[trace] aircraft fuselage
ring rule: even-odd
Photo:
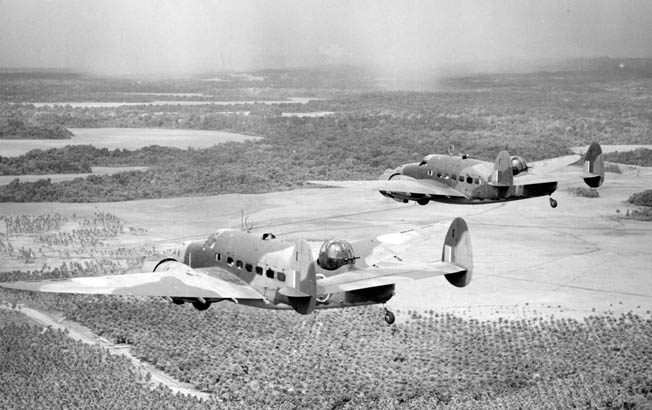
[[[180,249],[178,260],[195,269],[216,267],[229,272],[255,289],[267,299],[266,301],[257,300],[239,299],[237,303],[263,308],[278,309],[291,309],[289,298],[279,292],[284,287],[299,287],[298,282],[300,278],[289,262],[293,257],[295,243],[267,236],[264,240],[262,235],[255,235],[235,230],[223,229],[209,236],[207,240],[191,242]],[[343,292],[326,295],[317,295],[315,308],[322,309],[384,303],[394,295],[394,284],[359,290]],[[314,270],[317,277],[326,277],[347,271],[348,265],[333,271],[322,270],[314,257],[309,268]],[[188,302],[197,302],[193,298],[172,298],[175,303]],[[227,279],[226,275],[220,276],[217,269],[214,274],[221,279]],[[207,303],[217,302],[223,299],[207,299]],[[208,269],[207,274],[213,274]]]
[[[397,200],[406,202],[412,200],[424,204],[431,200],[441,202],[465,204],[476,204],[507,201],[549,195],[557,189],[557,182],[549,182],[537,184],[502,186],[497,186],[490,184],[495,164],[462,156],[438,155],[427,155],[422,162],[403,165],[387,175],[388,179],[403,176],[409,177],[419,180],[432,180],[450,187],[462,193],[465,197],[449,197],[442,195],[434,195],[416,194],[405,192],[396,192],[380,191],[383,195]]]

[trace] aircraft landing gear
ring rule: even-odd
[[[201,311],[207,310],[211,305],[211,302],[208,302],[202,299],[203,300],[197,300],[192,302],[193,307],[198,310]]]
[[[424,199],[419,199],[415,201],[420,205],[424,206],[428,204],[429,203],[429,199],[427,198],[422,198]]]
[[[385,307],[384,319],[389,326],[395,322],[395,317],[394,313],[389,310],[386,308]]]
[[[554,199],[551,197],[549,199],[550,205],[552,208],[556,208],[558,204],[558,202]]]

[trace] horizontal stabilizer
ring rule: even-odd
[[[416,280],[445,275],[450,282],[457,286],[465,286],[470,282],[473,267],[470,237],[466,223],[462,218],[457,218],[448,226],[441,256],[432,257],[433,250],[441,246],[442,229],[447,227],[437,224],[393,234],[382,235],[371,241],[360,241],[352,244],[356,247],[371,249],[372,253],[361,261],[368,265],[317,280],[317,294],[324,294],[355,290],[393,284],[406,280]]]
[[[283,295],[287,297],[297,298],[310,297],[310,295],[303,292],[298,289],[291,287],[284,287],[279,290],[279,294]]]

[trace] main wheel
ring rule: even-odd
[[[420,205],[424,206],[428,204],[429,203],[429,199],[425,198],[421,199],[416,200],[416,202]]]
[[[211,302],[206,302],[202,303],[202,302],[198,300],[191,303],[196,310],[203,311],[209,308],[211,304]]]
[[[556,208],[558,206],[558,202],[555,199],[551,198],[548,200],[550,201],[550,205],[552,208]]]
[[[384,321],[385,319],[386,323],[390,325],[394,323],[395,321],[395,316],[391,311],[387,310],[385,310]]]

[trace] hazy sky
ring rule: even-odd
[[[178,73],[291,66],[308,66],[323,63],[351,63],[393,68],[434,68],[453,63],[497,63],[512,59],[522,60],[594,56],[629,57],[652,57],[652,0],[473,0],[426,0],[420,1],[368,0],[228,0],[0,0],[0,67],[43,67],[70,68],[110,74]]]

